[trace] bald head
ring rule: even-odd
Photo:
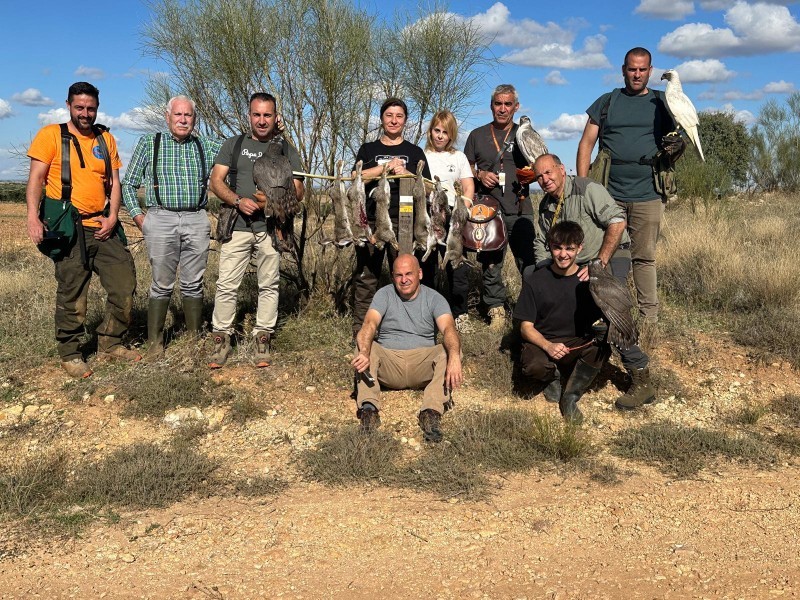
[[[398,256],[395,260],[392,267],[392,274],[394,285],[398,295],[405,300],[409,300],[413,299],[418,295],[422,272],[417,258],[411,254],[405,253]]]

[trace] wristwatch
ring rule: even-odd
[[[236,198],[235,202],[235,206],[238,207],[242,198],[241,196],[237,195]]]

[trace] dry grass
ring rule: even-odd
[[[795,365],[800,365],[800,288],[796,285],[800,277],[800,264],[796,259],[798,252],[796,237],[791,234],[800,224],[800,212],[794,199],[788,196],[774,196],[768,202],[734,199],[728,204],[693,214],[685,207],[669,211],[665,219],[664,243],[659,246],[658,262],[660,288],[670,301],[695,311],[705,311],[723,317],[739,343],[766,351],[765,357],[776,354],[787,359]]]

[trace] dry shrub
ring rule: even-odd
[[[131,446],[119,449],[96,463],[88,463],[79,468],[69,492],[70,497],[76,502],[82,503],[137,508],[162,507],[182,499],[190,494],[209,490],[208,481],[216,467],[216,463],[187,445],[179,444],[163,448],[153,443],[138,443]]]
[[[693,476],[708,465],[713,458],[720,457],[765,466],[771,465],[776,459],[773,449],[760,438],[756,436],[736,435],[700,428],[663,422],[649,423],[621,431],[611,441],[611,452],[615,455],[655,466],[665,473],[683,478]]]
[[[16,517],[28,517],[49,511],[57,504],[58,499],[64,488],[69,470],[65,454],[58,452],[47,452],[24,458],[14,458],[7,464],[0,468],[0,513]]]

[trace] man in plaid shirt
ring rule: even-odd
[[[180,288],[187,330],[192,336],[201,334],[203,299],[203,278],[207,263],[210,240],[210,224],[206,213],[208,177],[222,143],[192,134],[196,121],[195,103],[186,96],[175,96],[168,102],[166,117],[168,132],[144,135],[138,141],[122,184],[123,202],[138,228],[142,231],[147,246],[152,272],[148,309],[148,350],[145,358],[153,361],[164,356],[164,325],[179,265],[181,274]],[[144,183],[146,214],[140,206],[136,190]]]

